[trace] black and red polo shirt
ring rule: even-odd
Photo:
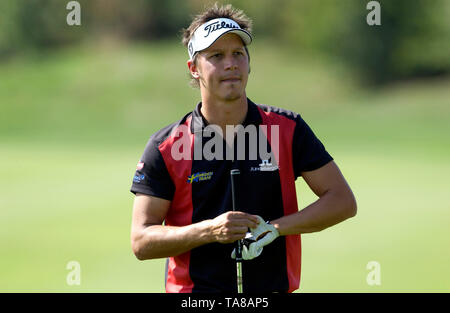
[[[266,132],[257,132],[258,140],[262,139],[270,149],[272,140],[271,126],[277,125],[279,140],[277,159],[273,162],[246,154],[244,158],[236,156],[237,149],[233,149],[234,157],[225,157],[226,150],[223,148],[224,158],[211,158],[194,156],[194,147],[208,124],[200,112],[201,102],[194,111],[187,114],[181,120],[166,127],[152,135],[138,164],[131,189],[132,193],[141,193],[170,200],[171,205],[165,220],[165,225],[182,226],[214,218],[232,209],[230,171],[236,168],[241,172],[240,206],[242,211],[260,216],[265,220],[272,220],[298,211],[295,180],[304,171],[315,170],[330,162],[332,158],[310,128],[299,114],[278,108],[254,103],[248,99],[248,112],[243,125],[265,126]],[[235,244],[210,243],[174,257],[170,257],[168,261],[166,292],[236,292],[236,263],[230,256]],[[243,261],[243,288],[245,292],[291,292],[299,288],[301,261],[301,244],[300,235],[281,236],[265,247],[261,255],[255,259]],[[202,137],[200,147],[211,148],[212,135]],[[246,140],[245,146],[252,144]],[[186,157],[180,159],[180,153]],[[227,143],[223,140],[224,148]]]

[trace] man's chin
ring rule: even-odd
[[[243,96],[240,94],[229,94],[224,97],[225,102],[226,101],[234,101],[238,100]]]
[[[244,92],[236,90],[235,90],[225,93],[225,95],[223,97],[224,100],[227,101],[233,101],[238,100],[244,96]]]

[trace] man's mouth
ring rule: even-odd
[[[222,79],[221,82],[231,82],[229,83],[239,82],[241,79],[238,77],[229,77]]]

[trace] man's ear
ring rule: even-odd
[[[187,63],[187,65],[192,77],[196,79],[199,79],[200,77],[198,70],[198,68],[195,64],[193,60],[188,60]]]

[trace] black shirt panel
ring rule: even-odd
[[[313,171],[323,166],[333,160],[332,156],[327,152],[324,146],[314,133],[307,123],[299,116],[296,120],[296,127],[294,133],[293,158],[294,162],[294,169],[295,177],[301,176],[301,173],[305,171]]]
[[[181,122],[176,122],[165,127],[151,136],[146,146],[138,164],[138,168],[136,170],[131,189],[132,194],[141,193],[172,201],[175,190],[175,185],[171,178],[162,155],[158,147],[165,140],[169,137],[174,128],[178,126]]]
[[[261,216],[265,221],[275,219],[284,215],[279,174],[278,170],[270,171],[256,171],[264,161],[258,157],[253,160],[247,156],[242,160],[238,160],[236,141],[234,141],[234,160],[218,160],[204,161],[194,160],[192,167],[192,173],[212,173],[211,178],[203,181],[197,181],[192,183],[193,214],[192,221],[194,223],[207,219],[212,219],[232,209],[232,203],[230,171],[234,169],[239,169],[241,173],[238,194],[238,210],[244,212]],[[194,285],[193,292],[208,292],[212,291],[227,292],[236,292],[236,267],[235,260],[231,259],[231,253],[235,246],[234,244],[211,243],[191,250],[190,261],[190,275]],[[245,261],[243,265],[244,288],[245,292],[262,292],[287,291],[289,283],[287,279],[285,239],[281,237],[264,248],[263,252],[259,257],[252,260]],[[246,147],[248,148],[249,140],[247,136]],[[208,140],[204,140],[203,145],[207,144]],[[270,271],[264,270],[271,267]],[[267,150],[270,152],[270,145]],[[250,149],[246,149],[247,154]]]

